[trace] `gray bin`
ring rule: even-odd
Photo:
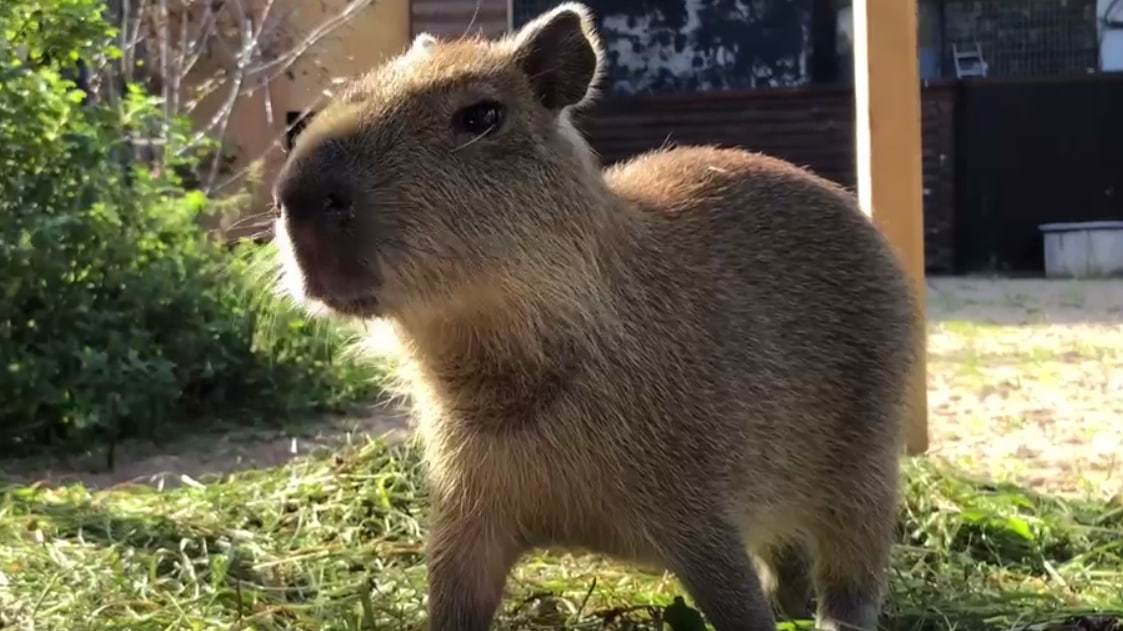
[[[1038,227],[1043,234],[1045,269],[1046,276],[1050,278],[1094,278],[1123,277],[1123,221],[1096,221],[1094,222],[1054,223],[1043,224]]]

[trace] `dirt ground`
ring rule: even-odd
[[[939,279],[929,285],[929,395],[931,454],[960,464],[973,471],[999,479],[1011,479],[1047,492],[1086,493],[1109,497],[1123,493],[1123,323],[1123,281],[999,281]]]
[[[1021,482],[1044,491],[1114,496],[1123,492],[1123,421],[1123,280],[1098,282],[940,278],[929,280],[929,419],[932,456],[953,461],[978,474]],[[408,436],[406,418],[401,410],[378,404],[360,415],[323,421],[292,437],[246,433],[198,436],[173,446],[131,442],[116,449],[114,471],[105,471],[104,455],[68,461],[0,463],[3,476],[22,483],[37,481],[50,484],[80,481],[95,488],[133,481],[169,485],[183,484],[183,475],[196,480],[239,469],[276,466],[293,457],[336,446],[366,435]]]

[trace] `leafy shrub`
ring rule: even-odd
[[[101,18],[101,0],[40,0],[0,4],[0,210],[0,449],[36,443],[86,443],[92,438],[160,434],[173,422],[253,413],[256,418],[333,408],[372,393],[374,368],[335,358],[345,333],[303,318],[255,286],[256,266],[269,261],[232,254],[206,238],[198,219],[213,205],[201,193],[184,190],[172,168],[149,170],[127,162],[129,136],[148,127],[165,124],[157,103],[140,89],[130,88],[117,106],[83,102],[83,95],[62,73],[78,59],[112,54],[110,26]],[[186,137],[183,123],[173,120],[173,139]]]

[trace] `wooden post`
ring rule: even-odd
[[[923,188],[916,0],[853,0],[854,61],[858,192],[860,204],[890,241],[911,277],[922,305],[926,294],[923,239]],[[923,454],[928,448],[927,366],[924,358],[912,384],[912,411],[905,434],[908,454]],[[926,340],[922,339],[920,357],[926,358]]]

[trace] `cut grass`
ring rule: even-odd
[[[211,482],[191,481],[171,491],[139,486],[92,493],[79,486],[57,489],[14,487],[0,492],[0,628],[75,631],[214,629],[264,630],[423,630],[425,587],[422,549],[425,500],[416,447],[371,441],[332,455],[299,460],[279,468],[241,473]],[[1013,487],[973,483],[922,459],[906,464],[899,537],[884,620],[887,629],[1007,629],[1094,611],[1116,616],[1123,608],[1123,504],[1083,502],[1037,496]],[[524,560],[514,571],[496,629],[653,629],[681,589],[671,576],[645,573],[594,557],[539,554]]]

